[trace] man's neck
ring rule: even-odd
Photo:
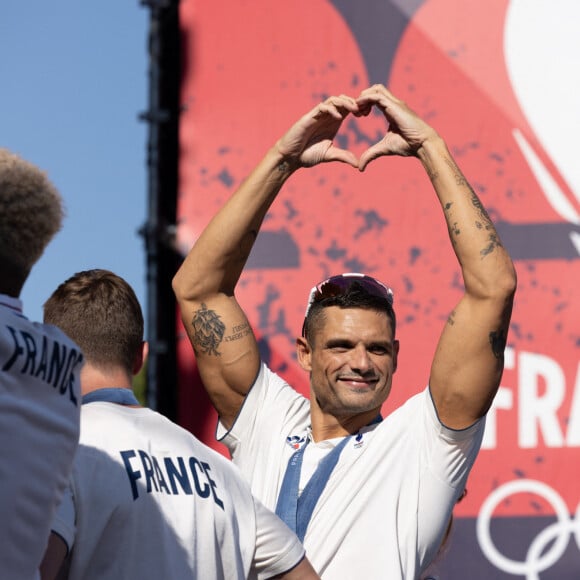
[[[97,390],[105,388],[123,388],[132,389],[132,384],[131,379],[124,370],[116,367],[111,367],[105,370],[95,367],[89,363],[86,363],[81,372],[81,386],[82,394],[84,395]]]
[[[0,284],[0,293],[16,298],[19,298],[23,287],[29,273],[29,270],[15,264],[12,260],[0,257],[0,270],[2,273],[2,280]]]
[[[323,413],[317,406],[311,406],[311,428],[313,441],[316,443],[322,441],[339,437],[343,437],[357,433],[364,427],[370,424],[376,419],[380,412],[380,408],[374,409],[354,415],[337,416]]]

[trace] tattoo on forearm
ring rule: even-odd
[[[475,192],[459,168],[452,159],[446,158],[446,162],[453,174],[455,181],[458,186],[467,188],[471,196],[471,201],[477,212],[480,218],[481,222],[477,222],[479,226],[488,229],[493,228],[493,225],[489,216]]]
[[[280,173],[286,173],[290,171],[291,167],[290,163],[288,161],[284,160],[278,164],[277,168]]]
[[[481,220],[482,221],[477,221],[478,227],[488,230],[493,230],[494,227],[490,218],[482,203],[469,184],[468,185],[472,196],[471,198],[472,204],[475,208]]]
[[[426,168],[426,169],[429,179],[433,182],[438,179],[439,175],[439,173],[429,167]]]
[[[453,160],[452,158],[446,157],[445,162],[451,170],[456,183],[459,186],[467,186],[471,191],[471,188],[469,184],[462,173],[459,168]]]
[[[477,212],[480,219],[476,220],[475,225],[477,229],[486,231],[489,233],[488,238],[487,245],[480,250],[480,254],[483,258],[495,251],[495,249],[502,246],[501,242],[498,236],[492,221],[480,200],[473,190],[470,187],[472,196],[471,200],[473,205]]]
[[[481,256],[484,257],[488,255],[494,251],[497,247],[501,247],[502,245],[499,239],[496,234],[492,233],[489,237],[487,246],[483,248],[480,252]]]
[[[454,236],[459,236],[461,233],[458,222],[457,221],[451,222],[451,209],[453,205],[453,202],[448,202],[444,204],[444,211],[447,216],[447,220],[448,228],[451,238],[452,243],[455,244]]]
[[[478,217],[475,222],[476,229],[487,231],[489,235],[485,246],[480,250],[480,254],[483,258],[495,251],[495,249],[502,246],[492,221],[481,201],[473,189],[452,159],[446,159],[446,162],[452,171],[457,185],[468,188],[471,198],[471,205],[475,208]],[[449,223],[449,232],[457,237],[461,232],[457,222]],[[447,213],[450,210],[452,203],[448,202],[444,208]]]
[[[217,356],[221,356],[218,348],[223,339],[225,330],[225,325],[215,311],[207,309],[206,305],[202,302],[200,310],[195,311],[192,321],[192,340],[195,352]]]

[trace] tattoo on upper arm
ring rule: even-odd
[[[192,340],[195,352],[199,352],[210,355],[221,356],[218,348],[223,339],[226,326],[221,320],[218,314],[213,310],[209,310],[203,302],[200,309],[195,311],[192,321]]]
[[[489,336],[489,340],[494,357],[499,360],[503,359],[504,355],[505,348],[507,343],[507,333],[501,329],[497,331],[491,332]]]
[[[500,326],[496,331],[492,331],[489,335],[489,340],[494,356],[499,360],[503,360],[505,350],[507,342],[507,338],[513,303],[512,299],[507,299],[502,312]]]
[[[232,334],[225,337],[224,342],[232,342],[240,339],[248,335],[252,332],[250,325],[246,322],[238,325],[234,325],[232,329]]]
[[[456,313],[454,309],[449,316],[447,322],[450,326],[453,326],[455,323],[455,319]]]

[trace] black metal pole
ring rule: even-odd
[[[147,364],[147,404],[175,421],[177,413],[177,386],[175,304],[171,284],[171,280],[179,264],[180,258],[174,249],[177,198],[180,65],[179,14],[178,0],[141,0],[141,4],[150,9],[148,43],[149,65],[149,95],[148,110],[139,117],[148,124],[147,162],[148,180],[148,212],[147,221],[141,230],[146,250],[147,302],[147,339],[149,343],[149,356]]]

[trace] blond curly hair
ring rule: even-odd
[[[48,243],[60,229],[64,215],[62,199],[59,193],[42,170],[8,150],[0,147],[0,264],[4,264],[11,272],[18,273],[25,279],[35,262],[39,259]]]

